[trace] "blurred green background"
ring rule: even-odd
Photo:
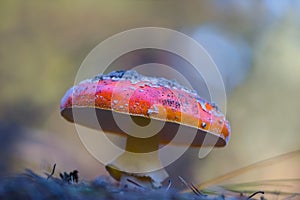
[[[78,1],[62,0],[58,1],[16,0],[0,1],[0,130],[1,148],[0,175],[5,175],[31,168],[38,172],[49,171],[53,164],[57,163],[58,171],[70,171],[77,168],[82,179],[92,179],[101,174],[106,174],[104,167],[89,154],[81,143],[73,125],[62,119],[59,113],[59,103],[66,90],[72,86],[78,69],[85,56],[100,42],[117,33],[136,27],[153,26],[169,28],[183,32],[199,41],[208,51],[220,69],[227,90],[227,116],[232,126],[232,137],[228,147],[214,150],[207,158],[199,160],[197,156],[198,150],[191,149],[173,165],[168,168],[174,176],[180,175],[193,182],[198,183],[261,160],[300,148],[300,104],[300,17],[299,13],[300,3],[293,1],[239,1],[235,0],[191,1],[137,1],[133,0],[121,1]],[[300,156],[264,169],[259,169],[247,174],[244,179],[238,179],[238,181],[285,178],[299,178]]]

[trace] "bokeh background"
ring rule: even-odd
[[[232,136],[229,146],[214,150],[207,158],[198,160],[198,149],[191,149],[168,169],[177,188],[184,188],[175,177],[179,175],[196,184],[206,181],[234,170],[271,157],[300,149],[300,30],[300,1],[274,1],[270,0],[256,1],[221,0],[201,1],[80,1],[61,0],[57,1],[17,0],[7,1],[0,1],[0,168],[0,177],[6,176],[30,168],[41,174],[46,171],[50,171],[53,164],[57,163],[57,172],[77,169],[82,179],[89,180],[106,173],[104,166],[91,156],[82,145],[73,125],[63,120],[59,113],[59,103],[66,90],[73,85],[77,70],[85,57],[98,43],[115,34],[135,27],[154,26],[169,28],[180,31],[192,37],[201,43],[209,53],[219,68],[225,83],[227,95],[227,115],[232,127]],[[300,178],[300,154],[263,168],[256,169],[224,182],[258,181],[264,179]]]

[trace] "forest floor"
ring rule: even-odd
[[[28,199],[32,200],[49,199],[54,200],[58,199],[63,200],[68,200],[72,199],[79,200],[115,200],[132,200],[142,199],[146,200],[150,199],[157,200],[227,200],[250,199],[246,196],[226,197],[222,195],[212,195],[189,193],[183,193],[170,188],[170,189],[163,188],[154,190],[136,189],[131,189],[121,188],[115,183],[105,176],[101,176],[92,181],[85,181],[81,180],[77,182],[76,178],[69,176],[71,174],[64,173],[58,178],[48,174],[48,176],[44,177],[37,174],[30,170],[27,170],[23,173],[9,177],[0,179],[0,199]],[[260,198],[258,194],[257,198]]]

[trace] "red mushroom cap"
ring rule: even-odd
[[[103,131],[109,131],[115,133],[127,135],[120,129],[119,129],[112,116],[112,112],[126,116],[131,116],[146,119],[157,120],[166,122],[161,132],[161,143],[168,143],[174,136],[179,126],[183,126],[188,130],[193,130],[197,132],[195,139],[191,145],[194,146],[224,146],[228,143],[230,136],[230,127],[229,123],[224,116],[215,105],[199,97],[197,93],[182,86],[176,82],[162,78],[150,77],[139,74],[135,71],[132,70],[128,71],[115,71],[105,75],[99,75],[94,78],[82,82],[68,90],[62,99],[60,107],[62,116],[69,121],[74,122],[73,113],[74,109],[81,113],[79,117],[76,117],[76,123],[93,128],[98,128],[89,121],[90,116],[87,111],[96,110],[97,117]],[[212,137],[211,143],[202,144],[205,136]]]

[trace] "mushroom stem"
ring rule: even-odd
[[[145,138],[139,138],[128,135],[127,137],[126,150],[123,154],[106,166],[107,171],[109,172],[112,177],[119,181],[122,181],[124,177],[133,177],[135,181],[144,186],[148,185],[155,188],[160,187],[162,182],[168,177],[168,173],[166,171],[163,167],[158,155],[159,141],[159,137],[156,133],[156,135],[151,137]]]
[[[126,148],[125,150],[130,152],[137,153],[148,153],[153,152],[158,150],[159,146],[159,138],[157,133],[156,135],[146,138],[139,138],[132,136],[128,135],[127,137]]]

